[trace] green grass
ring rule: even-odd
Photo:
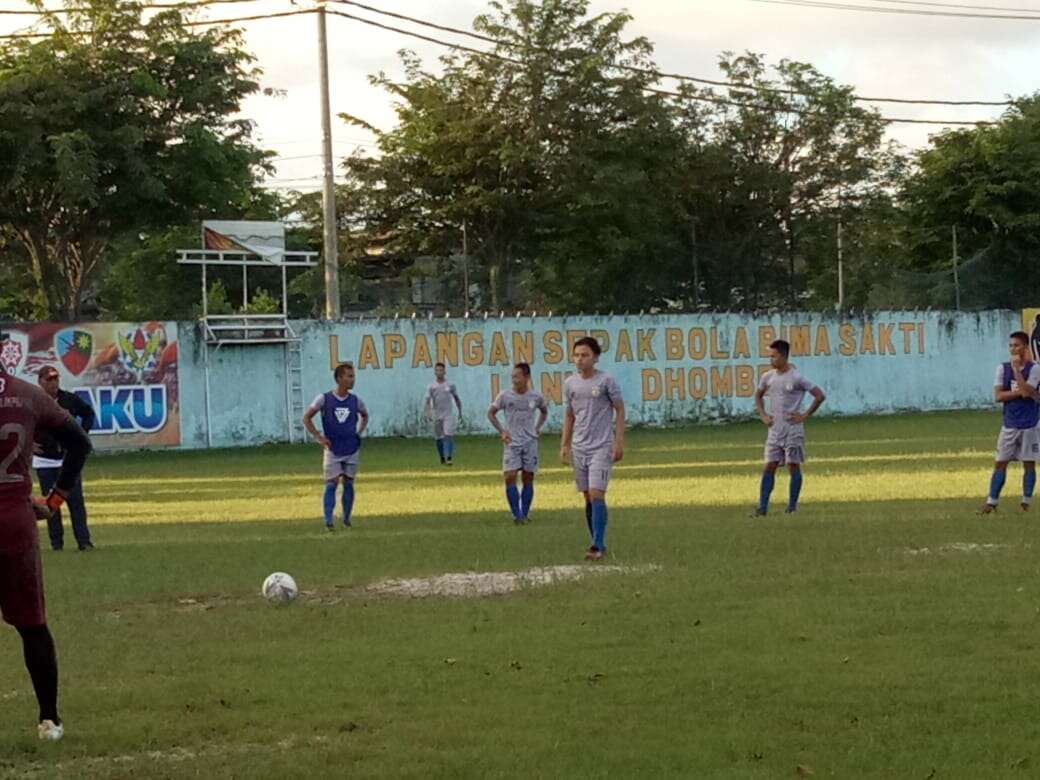
[[[1040,771],[1040,594],[1035,527],[1040,517],[1017,513],[1020,472],[1013,468],[1001,514],[983,520],[973,515],[986,487],[998,420],[993,413],[955,413],[812,421],[802,511],[795,517],[746,518],[757,494],[763,431],[757,424],[630,433],[626,456],[611,485],[611,563],[660,566],[659,571],[602,576],[490,598],[402,600],[366,591],[378,579],[576,563],[586,543],[583,515],[564,468],[555,465],[556,439],[545,440],[534,524],[519,529],[506,522],[495,440],[461,439],[456,470],[439,467],[430,441],[373,440],[365,446],[354,529],[327,537],[321,529],[319,455],[315,447],[271,447],[198,453],[145,453],[97,458],[90,464],[87,490],[97,553],[44,552],[51,625],[59,645],[67,739],[51,746],[34,741],[35,709],[14,631],[0,631],[0,777],[117,778],[795,777],[801,765],[823,778],[1029,777]],[[292,572],[306,593],[287,609],[270,606],[256,595],[262,578],[274,569]],[[788,481],[781,476],[774,499],[782,507]],[[958,551],[956,542],[997,547]]]

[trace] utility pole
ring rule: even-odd
[[[464,288],[464,296],[465,310],[467,313],[470,309],[470,290],[468,264],[468,248],[467,223],[463,219],[462,226],[462,241]]]
[[[695,308],[699,308],[699,263],[697,251],[696,217],[691,220],[690,236],[691,238],[691,251],[693,270],[693,298]]]
[[[317,9],[320,76],[320,87],[322,134],[322,153],[324,170],[323,185],[323,226],[325,293],[325,317],[329,320],[340,319],[340,306],[338,260],[338,245],[332,141],[328,55],[325,3],[320,2]]]
[[[837,310],[840,311],[844,308],[844,279],[843,256],[843,220],[841,214],[839,213],[837,229],[837,260],[838,282],[838,293]]]
[[[957,228],[955,224],[952,228],[953,256],[953,275],[955,290],[955,308],[959,311],[961,307],[961,303],[959,281],[959,262],[958,249]]]

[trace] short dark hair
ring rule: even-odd
[[[781,353],[784,357],[788,357],[790,353],[790,345],[788,341],[780,339],[777,339],[770,344],[771,348]]]
[[[594,355],[599,356],[601,353],[601,348],[599,342],[593,337],[587,336],[576,340],[572,348],[572,352],[580,346],[587,346],[592,351]]]
[[[520,369],[526,377],[531,377],[531,369],[530,365],[526,362],[517,362],[514,366],[515,369]]]
[[[1028,334],[1022,331],[1016,331],[1011,333],[1009,337],[1011,339],[1017,339],[1027,346],[1029,343],[1029,338]]]
[[[338,381],[341,377],[348,370],[354,371],[354,366],[352,362],[345,362],[340,364],[335,368],[334,373],[334,379]]]
[[[447,369],[446,368],[446,366],[444,362],[437,362],[434,367],[436,368],[438,367]]]
[[[46,365],[39,370],[38,375],[39,379],[57,378],[60,376],[58,370],[54,366]]]

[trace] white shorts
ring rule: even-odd
[[[577,490],[583,492],[590,490],[606,491],[610,480],[613,466],[613,447],[608,447],[589,452],[580,452],[573,449],[571,454],[572,464]]]
[[[359,451],[347,456],[337,456],[326,448],[323,457],[323,474],[326,482],[334,481],[343,476],[353,480],[357,475],[359,463]]]
[[[433,434],[436,439],[440,439],[454,436],[458,420],[453,416],[433,420]]]
[[[1002,427],[999,435],[995,460],[1000,462],[1013,461],[1035,462],[1040,459],[1040,426],[1028,429],[1017,429]]]
[[[503,471],[513,471],[520,470],[530,473],[537,473],[539,462],[539,442],[535,440],[523,445],[505,445],[503,452]]]
[[[801,464],[805,462],[805,443],[804,428],[790,428],[776,435],[771,428],[766,442],[764,452],[764,459],[765,463],[792,464]]]

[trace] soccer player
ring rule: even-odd
[[[0,617],[19,632],[22,640],[24,660],[32,682],[39,707],[38,735],[41,740],[56,741],[64,736],[64,726],[58,714],[58,670],[55,646],[47,624],[41,563],[36,519],[46,519],[59,509],[68,493],[74,489],[91,446],[89,439],[77,423],[41,389],[6,374],[0,366]],[[64,459],[55,486],[45,500],[31,496],[32,484],[30,465],[35,436],[45,431],[51,433],[64,449]]]
[[[621,389],[613,376],[595,368],[602,349],[594,337],[584,337],[575,341],[572,356],[577,370],[565,380],[563,392],[565,411],[560,453],[561,461],[572,465],[577,489],[585,497],[585,516],[592,542],[585,555],[586,560],[600,560],[606,553],[605,537],[608,521],[606,495],[613,464],[624,457],[625,408]]]
[[[462,405],[455,385],[446,380],[446,365],[439,361],[435,366],[435,381],[427,386],[424,401],[425,414],[433,423],[434,436],[441,463],[449,466],[453,465],[454,450],[454,434],[457,424],[452,404],[458,411],[458,421],[462,416]]]
[[[323,471],[325,486],[323,497],[323,511],[325,528],[333,532],[337,484],[342,481],[342,510],[344,527],[350,527],[355,494],[354,482],[358,471],[361,437],[369,421],[369,414],[363,401],[352,393],[356,380],[355,367],[349,362],[338,365],[334,371],[335,389],[317,396],[304,414],[303,425],[310,434],[323,448]],[[313,418],[320,413],[322,422],[322,433],[315,428]]]
[[[60,388],[59,370],[52,366],[43,366],[38,375],[38,382],[41,388],[75,419],[88,434],[96,420],[92,406],[74,394]],[[47,495],[53,487],[61,470],[63,454],[60,444],[49,432],[41,431],[37,437],[32,464],[36,471],[41,493]],[[81,478],[77,478],[76,486],[66,496],[74,536],[80,551],[89,551],[95,549],[87,522],[87,516]],[[59,551],[64,547],[64,535],[62,514],[59,509],[48,520],[48,530],[52,549]]]
[[[823,391],[799,373],[789,362],[790,344],[783,340],[776,340],[770,346],[770,361],[772,368],[761,377],[755,396],[756,409],[762,422],[769,428],[765,449],[765,463],[761,480],[759,501],[754,516],[766,516],[778,466],[786,464],[790,473],[789,499],[786,514],[796,513],[803,480],[801,467],[805,459],[805,437],[804,422],[816,412],[825,399]],[[813,396],[813,402],[806,411],[800,411],[806,392]],[[765,410],[764,401],[768,397],[770,411]]]
[[[503,471],[507,501],[516,524],[529,523],[534,494],[534,479],[538,469],[538,440],[548,415],[548,407],[542,395],[530,388],[531,369],[528,363],[520,362],[514,366],[511,375],[512,388],[499,393],[490,407],[487,416],[492,425],[500,434],[503,444]],[[502,427],[497,416],[500,411],[505,411],[506,428]],[[522,491],[518,490],[515,479],[521,473]]]
[[[1000,495],[1006,480],[1008,463],[1013,460],[1022,460],[1024,470],[1021,509],[1026,512],[1031,505],[1036,483],[1035,463],[1040,455],[1040,397],[1040,366],[1028,359],[1029,336],[1025,332],[1017,331],[1010,335],[1008,346],[1010,360],[997,366],[994,383],[994,401],[1003,404],[1003,423],[998,439],[997,449],[988,498],[980,510],[980,514],[988,514],[996,511]]]

